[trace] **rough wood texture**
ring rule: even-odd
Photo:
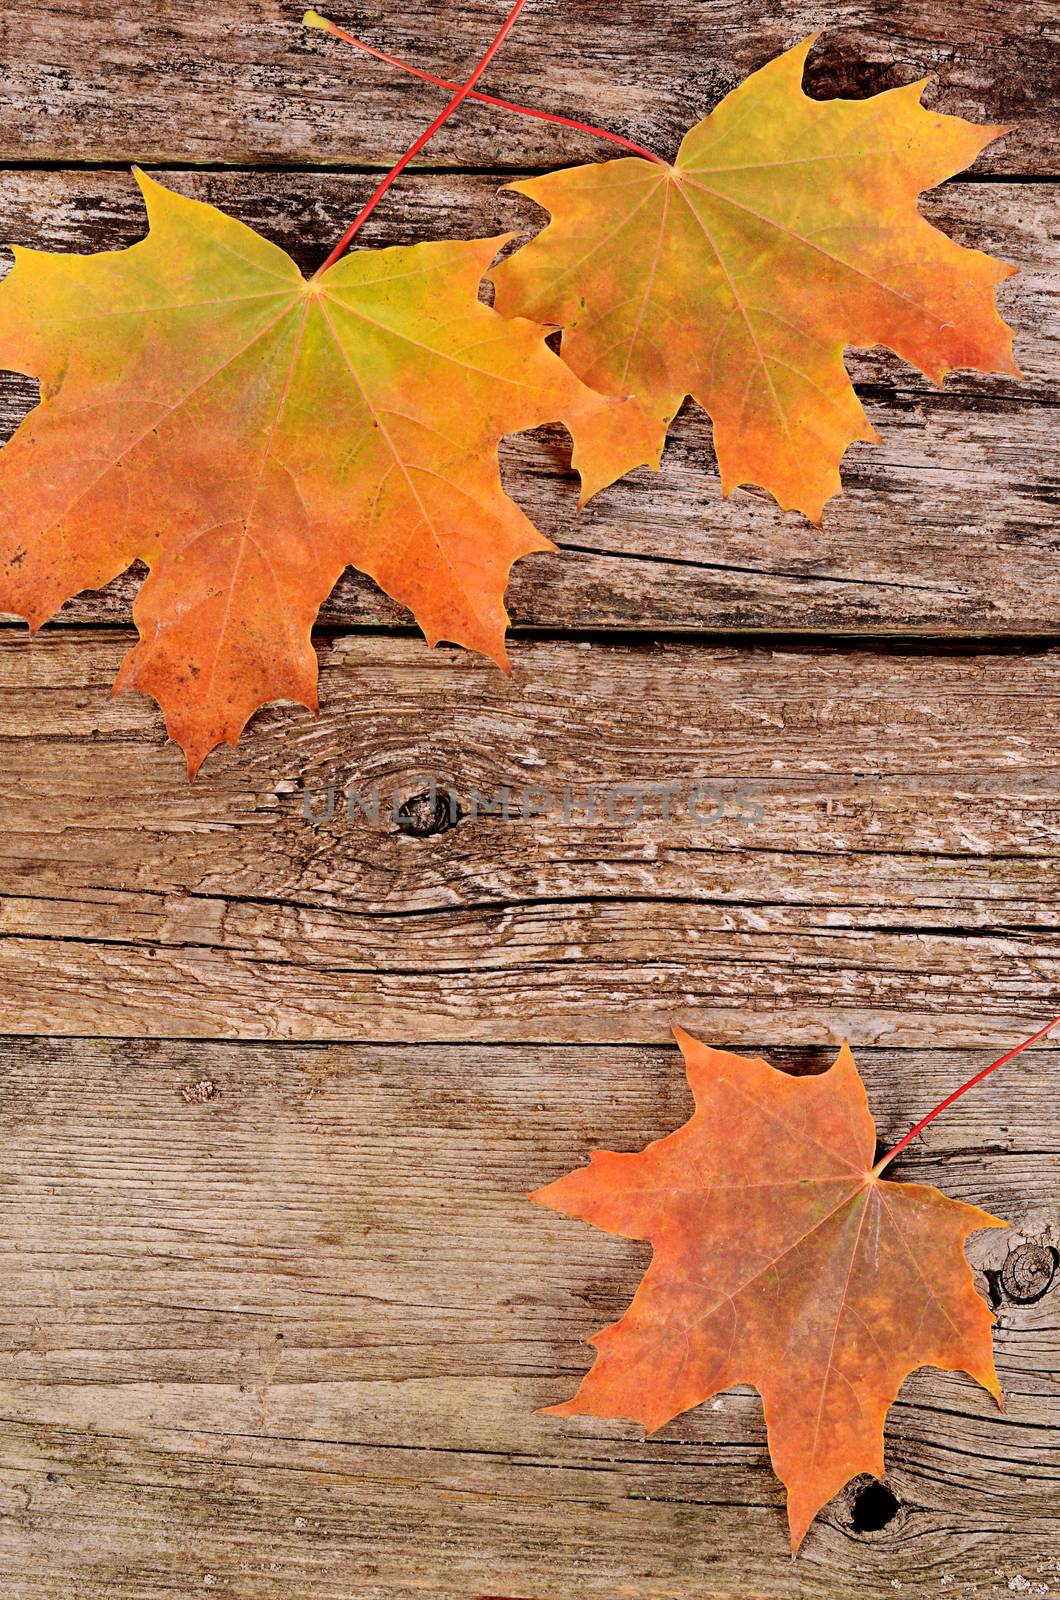
[[[122,0],[7,0],[0,29],[0,59],[5,67],[0,124],[0,160],[167,160],[237,164],[316,163],[389,166],[440,108],[441,92],[361,57],[346,45],[301,28],[302,0],[249,0],[238,7],[193,0],[153,8]],[[748,7],[698,0],[678,9],[647,6],[641,0],[535,0],[490,71],[490,92],[611,128],[669,155],[685,131],[745,76],[825,22],[828,29],[811,58],[808,82],[814,94],[859,96],[932,75],[931,102],[940,110],[988,123],[1018,124],[1017,132],[981,159],[983,171],[1041,174],[1055,169],[1055,130],[1050,112],[1055,86],[1055,15],[1047,0],[1028,0],[1001,10],[989,0],[938,0],[930,6],[884,0],[866,4],[843,0],[823,14],[789,1]],[[492,0],[467,0],[440,10],[435,0],[410,0],[399,9],[380,0],[355,5],[343,0],[325,13],[386,50],[446,78],[466,76],[497,29],[500,9]],[[443,130],[429,151],[432,163],[483,168],[504,164],[553,166],[598,156],[601,142],[558,128],[470,108]]]
[[[660,1040],[674,1015],[719,1042],[852,1040],[922,1045],[1014,1040],[1058,995],[1060,651],[1013,654],[534,644],[514,649],[512,679],[464,652],[428,652],[419,640],[341,638],[322,648],[322,718],[288,707],[262,713],[238,753],[218,753],[192,788],[146,697],[106,694],[128,637],[67,629],[31,644],[9,632],[0,637],[0,790],[11,821],[4,840],[0,997],[15,1032],[381,1039]],[[349,822],[340,796],[332,823],[316,829],[302,818],[304,784],[316,813],[325,810],[327,783],[414,796],[431,776],[454,786],[466,811],[470,793],[513,785],[512,820],[480,814],[425,840],[405,836],[386,813]],[[614,786],[676,786],[668,823],[660,801],[646,800],[642,822],[626,827],[607,814]],[[691,817],[685,796],[700,783],[719,785],[727,814],[718,824]],[[521,788],[546,785],[560,803],[550,816],[523,821]],[[635,802],[612,797],[613,817],[629,816]],[[584,814],[590,788],[598,790],[595,820]]]
[[[649,1600],[750,1594],[797,1600],[912,1594],[994,1595],[1057,1581],[1059,1330],[1047,1272],[1054,1270],[1057,1142],[1050,1050],[1021,1063],[1018,1093],[998,1075],[928,1132],[900,1169],[1009,1218],[1016,1231],[977,1234],[968,1250],[1000,1318],[996,1341],[1007,1412],[964,1377],[925,1369],[908,1381],[888,1423],[888,1482],[898,1504],[882,1528],[867,1530],[857,1484],[829,1507],[794,1565],[784,1548],[782,1492],[768,1470],[758,1397],[738,1389],[644,1439],[635,1425],[542,1417],[536,1408],[569,1394],[591,1357],[582,1341],[625,1308],[646,1262],[646,1250],[528,1206],[525,1191],[585,1160],[592,1145],[633,1149],[684,1121],[690,1106],[676,1049],[278,1047],[6,1040],[0,1112],[19,1228],[6,1245],[0,1323],[4,1351],[0,1563],[15,1600],[67,1600],[72,1593],[147,1600],[211,1590],[255,1600],[384,1600],[417,1595],[467,1600],[480,1593]],[[976,1064],[966,1052],[858,1052],[882,1137],[893,1138]],[[1012,1299],[1003,1288],[1037,1244],[1050,1265]],[[780,1055],[795,1071],[822,1068],[830,1057],[822,1050]]]
[[[1043,1046],[966,1098],[902,1156],[900,1171],[1010,1217],[1015,1232],[977,1235],[968,1251],[995,1309],[1006,1414],[962,1376],[923,1370],[905,1385],[888,1426],[888,1491],[857,1482],[826,1510],[792,1566],[756,1397],[736,1390],[645,1440],[626,1424],[544,1419],[534,1409],[571,1392],[590,1355],[582,1341],[628,1303],[646,1252],[528,1206],[521,1196],[604,1145],[631,1150],[675,1127],[688,1112],[670,1018],[803,1072],[827,1065],[830,1041],[851,1035],[887,1143],[979,1065],[1060,1009],[1060,538],[1056,524],[1057,296],[1055,16],[1043,0],[736,8],[711,0],[663,9],[637,0],[533,0],[489,77],[493,90],[612,126],[665,151],[742,76],[825,22],[809,62],[811,93],[858,95],[934,73],[928,104],[1018,130],[922,205],[952,235],[1022,266],[1002,295],[1026,382],[957,373],[940,394],[883,351],[851,353],[850,369],[885,443],[852,451],[822,532],[745,491],[721,503],[706,418],[681,415],[658,478],[638,472],[576,519],[564,435],[548,429],[505,446],[506,483],[564,553],[519,563],[508,600],[522,640],[510,682],[481,659],[424,646],[368,581],[347,573],[321,615],[322,717],[273,706],[190,787],[150,701],[109,695],[139,575],[73,601],[38,640],[0,626],[0,1489],[0,1592],[9,1600],[161,1600],[212,1591],[233,1600],[894,1600],[976,1599],[1060,1591],[1057,1047]],[[302,2],[10,0],[0,17],[0,238],[52,249],[120,248],[143,232],[130,161],[156,165],[179,190],[222,205],[315,267],[386,166],[441,103],[437,93],[299,27]],[[370,222],[365,244],[535,228],[541,214],[500,188],[507,174],[604,156],[596,140],[466,107]],[[329,12],[363,35],[445,75],[466,71],[498,23],[495,1],[368,3]],[[676,789],[627,827],[607,812],[618,784]],[[35,399],[32,383],[0,379],[0,439]],[[515,816],[468,815],[470,793],[508,786]],[[345,817],[344,787],[385,794],[378,820]],[[518,816],[525,785],[559,797],[550,816]],[[429,777],[454,783],[463,815],[423,791]]]
[[[707,417],[690,405],[673,430],[659,478],[645,469],[605,492],[579,517],[566,437],[559,428],[513,440],[504,449],[508,489],[564,553],[517,563],[508,600],[515,625],[534,628],[793,629],[821,632],[1053,633],[1060,615],[1060,524],[1057,519],[1056,378],[1060,327],[1056,262],[1057,213],[1051,189],[1025,184],[950,185],[924,199],[926,213],[955,238],[1021,264],[1021,274],[1001,291],[1005,313],[1019,331],[1016,352],[1027,382],[960,372],[938,392],[912,369],[882,351],[851,354],[850,365],[884,444],[852,449],[844,465],[845,495],[828,506],[821,530],[748,490],[722,502]],[[143,235],[143,204],[129,173],[0,172],[0,238],[58,249],[118,248]],[[368,189],[352,176],[181,173],[165,176],[180,191],[222,206],[289,249],[308,271]],[[411,178],[371,225],[370,242],[383,245],[451,234],[474,236],[533,226],[540,213],[519,197],[501,191],[497,176]],[[365,577],[350,572],[321,614],[325,624],[393,624],[410,620]],[[65,607],[65,620],[126,620],[139,578],[131,576]],[[0,390],[0,435],[10,431],[36,396],[33,384],[7,379]]]

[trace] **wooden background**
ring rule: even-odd
[[[940,393],[884,352],[852,354],[849,364],[884,444],[853,448],[820,532],[749,491],[721,502],[707,419],[685,409],[657,476],[637,472],[577,517],[564,436],[548,429],[505,446],[506,483],[563,552],[521,562],[511,588],[514,678],[454,649],[428,652],[400,610],[348,573],[321,616],[322,716],[272,706],[190,786],[152,702],[107,691],[125,649],[136,574],[76,601],[34,642],[14,620],[0,628],[0,1251],[0,1576],[10,1600],[157,1600],[209,1591],[233,1600],[469,1600],[482,1593],[556,1600],[846,1600],[1060,1593],[1059,1055],[1043,1045],[942,1117],[895,1168],[1012,1219],[1014,1232],[977,1235],[969,1250],[999,1320],[996,1344],[1007,1412],[959,1375],[921,1371],[890,1413],[887,1491],[858,1482],[825,1510],[793,1565],[756,1395],[735,1390],[644,1440],[631,1425],[536,1414],[572,1391],[591,1354],[582,1341],[628,1303],[646,1251],[526,1205],[523,1195],[604,1146],[632,1150],[681,1122],[689,1107],[668,1022],[799,1071],[820,1069],[849,1035],[887,1143],[981,1064],[1060,1009],[1060,530],[1056,516],[1056,11],[1043,0],[835,4],[533,0],[487,80],[492,91],[605,124],[664,151],[750,70],[823,23],[809,66],[813,93],[861,95],[932,73],[931,105],[1018,130],[923,205],[954,236],[1021,265],[1002,295],[1026,382],[957,373]],[[302,5],[274,0],[7,0],[0,24],[0,238],[55,249],[117,248],[143,232],[131,159],[243,218],[314,267],[440,96],[298,24]],[[582,136],[465,106],[364,230],[366,245],[536,226],[534,207],[501,190],[506,177],[608,153]],[[334,20],[444,76],[464,76],[498,25],[496,0],[340,1]],[[329,783],[414,798],[432,774],[459,790],[570,786],[571,816],[446,818],[415,802],[407,820],[305,822],[303,789],[321,811]],[[584,814],[590,786],[701,783],[723,789],[726,815],[711,825],[652,803],[634,826]],[[5,437],[32,402],[34,386],[8,375],[0,386]]]

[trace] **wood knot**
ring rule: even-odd
[[[399,806],[395,818],[398,830],[402,833],[417,838],[424,838],[445,833],[453,827],[459,819],[459,809],[452,795],[445,791],[433,789],[409,797]]]
[[[902,1510],[901,1503],[886,1485],[873,1477],[861,1476],[849,1485],[845,1497],[846,1520],[850,1529],[857,1534],[877,1534],[894,1522]]]
[[[1009,1300],[1018,1304],[1031,1304],[1041,1299],[1050,1287],[1060,1261],[1060,1253],[1054,1248],[1037,1243],[1024,1243],[1010,1252],[999,1274],[1000,1288]]]

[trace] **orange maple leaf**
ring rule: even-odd
[[[976,1229],[1006,1227],[1007,1223],[929,1187],[884,1181],[874,1161],[875,1130],[862,1081],[846,1044],[826,1074],[793,1078],[763,1061],[712,1049],[675,1028],[695,1102],[695,1113],[682,1128],[633,1155],[594,1151],[589,1165],[534,1193],[532,1200],[616,1234],[652,1242],[654,1258],[625,1316],[593,1338],[597,1358],[574,1398],[549,1412],[630,1418],[651,1431],[734,1384],[751,1383],[762,1395],[771,1461],[787,1490],[792,1549],[797,1549],[817,1511],[851,1478],[864,1471],[882,1477],[885,1414],[907,1375],[923,1364],[965,1371],[1001,1401],[991,1348],[992,1314],[975,1290],[962,1243]]]
[[[541,326],[503,318],[476,298],[482,275],[507,237],[354,252],[307,281],[284,251],[216,208],[181,197],[137,172],[151,224],[146,239],[122,251],[80,257],[17,249],[15,267],[0,287],[0,365],[40,379],[42,399],[0,454],[0,607],[39,626],[80,589],[101,587],[140,558],[151,569],[134,606],[140,640],[122,663],[115,689],[140,689],[155,696],[192,772],[222,739],[234,744],[251,713],[269,700],[288,699],[316,708],[317,665],[309,634],[317,609],[347,565],[356,565],[412,611],[431,644],[445,637],[506,663],[504,589],[516,558],[554,548],[501,489],[496,448],[504,435],[561,419],[573,434],[585,500],[600,488],[631,437],[627,406],[591,393],[545,345]],[[626,462],[648,459],[643,439]]]
[[[850,442],[878,440],[843,366],[845,347],[885,344],[939,384],[951,368],[970,367],[1019,375],[1011,356],[1012,333],[994,307],[994,287],[1018,269],[958,245],[926,222],[917,209],[916,195],[962,169],[1007,128],[978,126],[924,109],[918,102],[927,80],[858,101],[809,99],[801,88],[804,61],[816,34],[752,75],[685,136],[673,166],[632,157],[564,170],[511,186],[547,209],[553,220],[537,237],[493,271],[497,310],[564,327],[561,354],[589,386],[612,395],[635,395],[644,409],[657,466],[669,426],[687,393],[711,415],[723,494],[746,482],[766,487],[784,509],[797,508],[818,522],[827,499],[840,491],[839,463]]]

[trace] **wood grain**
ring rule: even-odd
[[[0,59],[5,67],[0,116],[0,160],[165,160],[232,165],[290,163],[389,166],[445,103],[441,92],[357,55],[347,46],[301,27],[302,0],[251,0],[237,8],[194,0],[153,8],[119,0],[8,0],[0,24]],[[935,5],[841,0],[827,13],[787,0],[745,8],[707,0],[677,10],[647,6],[640,0],[535,0],[489,72],[490,92],[611,128],[669,156],[686,130],[752,71],[826,22],[828,29],[812,55],[807,86],[820,97],[864,95],[931,75],[930,103],[942,111],[993,124],[1018,124],[1017,132],[982,158],[983,171],[1039,174],[1054,171],[1055,17],[1047,0],[1027,0],[1000,10],[988,0],[936,0]],[[466,77],[505,15],[495,0],[463,0],[440,8],[430,0],[410,0],[398,10],[382,0],[338,1],[326,14],[387,50],[443,77]],[[430,160],[437,164],[477,167],[555,165],[598,157],[602,143],[563,129],[475,107],[459,114],[431,145]]]
[[[151,701],[109,696],[140,572],[74,600],[39,638],[0,624],[0,1382],[0,1592],[9,1600],[163,1600],[211,1591],[233,1600],[736,1600],[980,1600],[1057,1591],[1060,1178],[1053,1043],[988,1079],[902,1155],[898,1171],[1009,1217],[1015,1231],[976,1235],[968,1254],[994,1307],[1006,1413],[961,1375],[922,1370],[891,1410],[884,1520],[856,1482],[826,1510],[792,1565],[756,1395],[738,1389],[646,1439],[625,1423],[543,1418],[535,1409],[572,1392],[591,1355],[582,1341],[626,1306],[646,1251],[528,1206],[522,1195],[606,1146],[632,1150],[678,1126],[689,1109],[669,1021],[807,1072],[849,1034],[888,1145],[951,1088],[1060,1009],[1060,650],[1056,466],[1058,334],[1055,18],[1044,0],[794,5],[648,7],[639,0],[533,0],[488,78],[493,91],[608,125],[664,152],[748,72],[823,23],[806,78],[811,94],[860,96],[932,73],[926,103],[979,121],[1019,125],[963,178],[922,198],[924,214],[963,243],[1020,264],[1001,296],[1025,382],[960,372],[939,392],[884,351],[850,352],[849,370],[885,443],[851,451],[822,531],[745,490],[721,502],[707,419],[685,408],[657,477],[638,472],[578,515],[562,429],[507,441],[504,482],[562,553],[519,563],[510,589],[515,675],[410,636],[410,619],[358,574],[346,573],[320,616],[323,716],[275,705],[190,785]],[[122,248],[143,234],[132,159],[260,229],[311,271],[441,97],[300,25],[301,2],[9,0],[0,17],[0,239],[61,251]],[[369,222],[366,245],[536,229],[543,215],[502,187],[515,174],[604,157],[606,146],[566,131],[465,106]],[[339,3],[330,16],[443,76],[467,71],[498,24],[495,3]],[[631,826],[607,813],[619,785],[671,787]],[[0,377],[0,440],[36,399],[29,380]],[[470,797],[509,785],[512,816],[470,814]],[[378,820],[345,815],[346,788],[384,794]],[[519,816],[526,785],[558,796],[550,815]],[[429,776],[454,786],[460,815],[420,795]]]
[[[512,680],[467,653],[427,650],[420,641],[342,636],[322,651],[322,717],[279,706],[259,715],[238,754],[218,753],[192,787],[147,698],[107,693],[128,635],[63,630],[33,643],[9,633],[0,638],[0,793],[3,803],[0,998],[14,1032],[432,1040],[658,1041],[674,1018],[728,1042],[852,1040],[906,1045],[1005,1044],[1059,1008],[1060,954],[1056,924],[1060,651],[1001,654],[537,643],[516,648]],[[406,837],[387,812],[349,822],[340,796],[332,822],[316,828],[301,813],[324,811],[328,785],[410,797],[431,777],[454,786],[460,803],[513,785],[510,821],[481,812],[428,839]],[[644,800],[642,821],[623,826],[635,802],[608,796],[615,785],[676,786],[669,822],[660,799]],[[699,783],[717,786],[727,813],[718,824],[689,815],[686,794]],[[547,787],[558,801],[551,815],[522,820],[523,786]]]
[[[503,452],[507,488],[563,553],[517,563],[508,602],[516,626],[539,629],[794,630],[813,632],[1054,633],[1060,616],[1060,525],[1057,521],[1056,381],[1060,342],[1060,285],[1055,266],[1056,209],[1049,190],[1026,184],[949,185],[923,201],[930,218],[955,237],[1021,264],[1021,274],[1001,291],[1005,313],[1019,330],[1016,352],[1027,381],[957,373],[940,392],[884,351],[852,353],[850,366],[884,444],[856,447],[845,460],[845,496],[831,503],[821,530],[749,490],[722,501],[707,417],[689,404],[672,433],[659,477],[644,469],[604,492],[579,516],[566,436],[559,427],[508,441]],[[142,201],[128,173],[0,172],[0,238],[55,249],[119,248],[143,233]],[[365,185],[348,176],[181,173],[165,175],[173,187],[227,209],[289,249],[308,271],[354,208]],[[536,207],[499,189],[499,178],[468,176],[409,179],[368,236],[377,244],[533,228]],[[411,618],[363,576],[350,571],[321,613],[325,625],[409,625]],[[66,605],[62,621],[126,621],[140,576],[135,573]],[[35,398],[35,385],[10,376],[0,381],[0,436],[8,435]]]
[[[1004,1266],[1031,1239],[1051,1250],[1057,1199],[1052,1049],[1028,1056],[932,1127],[895,1176],[936,1183],[1011,1220],[1016,1232],[976,1234],[968,1251],[999,1314],[997,1359],[1008,1402],[1004,1414],[965,1377],[924,1369],[907,1382],[888,1422],[888,1482],[898,1509],[878,1532],[858,1531],[857,1486],[825,1509],[794,1566],[784,1547],[782,1493],[768,1466],[758,1397],[737,1389],[645,1438],[633,1424],[543,1417],[535,1409],[570,1393],[591,1357],[582,1341],[625,1308],[646,1262],[646,1250],[528,1206],[525,1191],[585,1160],[593,1145],[631,1150],[679,1125],[691,1109],[676,1049],[312,1047],[10,1039],[1,1044],[0,1127],[16,1229],[5,1236],[0,1313],[4,1357],[0,1561],[16,1600],[68,1600],[71,1593],[148,1600],[210,1588],[242,1600],[308,1595],[338,1600],[518,1594],[671,1600],[674,1595],[766,1594],[779,1600],[863,1596],[1005,1593],[1010,1578],[1053,1584],[1057,1549],[1057,1294],[1017,1304],[1002,1289]],[[891,1140],[979,1062],[967,1052],[858,1052],[882,1137]],[[828,1051],[782,1051],[777,1063],[802,1072],[827,1065]]]

